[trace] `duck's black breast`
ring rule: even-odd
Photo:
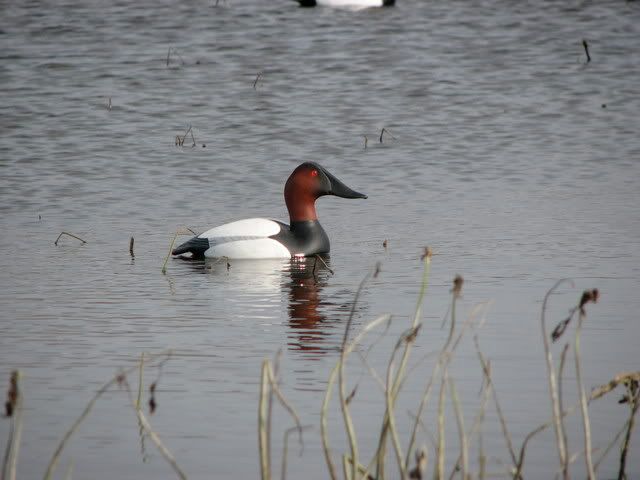
[[[281,228],[279,233],[269,237],[281,243],[291,252],[292,256],[299,255],[311,256],[317,254],[329,253],[330,249],[330,244],[328,236],[320,224],[317,220],[311,220],[307,221],[293,221],[290,226],[283,223],[279,222]]]

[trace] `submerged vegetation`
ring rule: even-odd
[[[501,452],[486,452],[483,443],[483,427],[491,402],[494,407],[506,448],[505,459],[498,462],[502,470],[497,475],[518,480],[525,479],[525,461],[533,439],[547,429],[554,429],[557,455],[557,475],[565,479],[573,478],[569,471],[575,462],[583,462],[587,478],[595,479],[604,459],[619,445],[617,479],[625,479],[636,415],[640,406],[640,371],[613,373],[610,381],[587,392],[583,383],[580,339],[589,304],[599,302],[600,292],[596,289],[585,290],[566,318],[556,325],[550,335],[547,330],[547,305],[551,296],[567,279],[559,280],[544,296],[540,318],[551,407],[549,419],[529,431],[518,444],[513,436],[498,398],[499,385],[494,385],[491,362],[482,351],[478,332],[484,323],[488,303],[478,305],[461,321],[457,312],[464,285],[463,276],[453,278],[450,303],[442,326],[448,325],[445,341],[437,351],[422,356],[416,364],[408,366],[415,342],[422,330],[422,308],[428,288],[432,256],[432,250],[426,247],[421,257],[424,267],[420,290],[414,312],[407,327],[395,341],[384,373],[379,373],[366,359],[377,340],[364,351],[365,338],[374,331],[384,329],[380,337],[386,336],[392,319],[390,314],[381,315],[354,332],[354,318],[360,295],[371,280],[380,274],[380,263],[364,277],[355,294],[345,326],[336,363],[329,375],[320,409],[319,432],[328,475],[333,480],[366,480],[390,478],[419,479],[486,478],[497,474],[488,472],[489,458],[495,459]],[[150,439],[177,476],[186,479],[186,473],[155,431],[145,413],[143,375],[146,369],[156,369],[156,378],[148,388],[147,408],[151,416],[158,409],[157,388],[164,364],[179,353],[168,351],[150,355],[142,354],[137,365],[121,370],[101,386],[58,443],[48,464],[44,478],[52,479],[65,447],[103,394],[115,386],[125,391],[136,418],[141,440]],[[304,432],[314,426],[303,425],[297,410],[286,398],[280,387],[280,352],[273,361],[266,358],[262,364],[258,402],[258,444],[260,472],[263,480],[271,479],[273,470],[273,409],[278,403],[293,420],[294,425],[284,431],[281,450],[280,477],[286,478],[289,437],[295,434],[302,446]],[[347,380],[347,364],[354,352],[379,387],[382,413],[375,421],[380,424],[372,451],[364,451],[354,424],[359,382],[352,387]],[[462,339],[472,333],[482,384],[472,420],[465,419],[463,404],[450,368]],[[5,405],[5,415],[11,423],[4,453],[0,480],[16,480],[24,410],[20,383],[20,372],[16,370],[10,376]],[[591,435],[589,405],[618,388],[624,388],[624,394],[618,403],[628,406],[628,418],[611,440],[596,448]],[[398,411],[402,389],[421,363],[428,358],[432,360],[431,372],[426,375],[419,402],[409,413],[410,423],[400,428],[399,423],[404,416]],[[568,354],[573,351],[578,402],[569,406],[564,404],[563,382]],[[330,401],[334,395],[338,397],[339,411],[346,441],[346,450],[338,454],[334,435],[329,430],[329,416],[339,412],[330,410]],[[568,417],[579,412],[582,424],[581,448],[575,452],[570,451],[566,424]],[[454,445],[456,454],[447,458],[452,449],[446,436],[446,409],[451,408],[458,436]],[[573,337],[564,343],[557,366],[551,351],[552,343],[567,337],[567,330],[573,321],[575,328]],[[127,378],[137,372],[137,388],[135,396]],[[433,399],[435,416],[428,418],[428,404]],[[419,446],[418,437],[426,437],[430,443]],[[133,237],[129,249],[133,258]]]

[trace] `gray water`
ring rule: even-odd
[[[469,428],[478,406],[482,375],[471,338],[474,332],[491,363],[494,382],[516,446],[550,414],[539,320],[542,298],[559,278],[573,278],[551,297],[548,314],[550,327],[565,317],[585,288],[600,288],[601,302],[589,306],[582,338],[585,389],[607,382],[617,371],[638,370],[640,291],[640,142],[638,132],[640,105],[640,2],[399,1],[395,8],[359,11],[298,8],[290,1],[227,0],[216,7],[214,2],[2,2],[0,24],[0,242],[0,383],[3,393],[12,368],[23,371],[24,433],[18,470],[20,478],[41,477],[60,439],[97,390],[121,368],[135,366],[142,353],[175,352],[163,366],[151,365],[145,371],[145,389],[156,379],[158,409],[149,419],[190,478],[254,478],[258,475],[257,406],[261,362],[281,349],[281,388],[306,425],[304,453],[291,437],[288,478],[327,478],[319,437],[319,411],[329,372],[337,360],[345,326],[360,280],[381,261],[381,274],[366,285],[355,309],[353,333],[383,312],[395,315],[389,331],[369,353],[369,363],[383,376],[396,338],[410,325],[422,277],[421,249],[429,244],[435,251],[420,333],[410,365],[417,365],[402,393],[396,416],[404,448],[410,424],[434,358],[419,359],[443,345],[448,330],[439,328],[451,301],[450,286],[456,273],[466,278],[456,315],[460,324],[478,303],[491,301],[484,324],[462,340],[451,368]],[[298,162],[317,161],[350,186],[369,195],[368,200],[320,199],[317,212],[332,241],[330,267],[272,262],[194,263],[169,259],[166,276],[160,271],[175,231],[187,227],[200,231],[227,221],[256,216],[288,220],[281,193],[286,178]],[[136,420],[124,389],[115,387],[105,394],[63,452],[58,478],[73,464],[74,478],[168,478],[174,475],[147,438],[141,446]],[[363,460],[369,460],[379,429],[385,398],[356,355],[348,366],[349,389],[359,384],[352,404]],[[591,405],[594,447],[604,448],[626,420],[627,408],[617,404],[621,390]],[[557,467],[553,434],[547,431],[530,444],[525,469],[528,478],[551,478]],[[490,471],[501,473],[509,459],[492,405],[483,431]],[[279,474],[283,432],[293,424],[277,407],[274,428],[274,473]],[[347,451],[337,403],[331,403],[330,428],[335,454]],[[582,451],[581,421],[575,416],[568,421],[571,453]],[[640,435],[635,431],[628,470],[631,479],[640,476]],[[575,400],[575,368],[569,354],[564,385],[567,405]],[[454,417],[447,425],[448,465],[458,453]],[[603,479],[617,475],[616,447],[599,469]],[[174,142],[191,124],[194,135],[180,147]],[[86,245],[66,236],[53,245],[62,230],[81,236]],[[581,455],[572,470],[577,479],[585,472]],[[587,63],[581,40],[587,39],[593,61]],[[432,404],[424,420],[436,432]],[[1,420],[0,439],[8,438],[9,421]],[[135,259],[129,255],[129,237],[135,237]],[[377,333],[364,341],[363,351],[380,337]],[[423,431],[418,443],[431,445]],[[128,381],[137,389],[136,373]]]

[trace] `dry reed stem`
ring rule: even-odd
[[[593,389],[590,395],[590,401],[600,398],[614,389],[619,385],[629,381],[633,381],[640,382],[640,371],[635,372],[623,372],[616,374],[612,380],[605,384],[600,386]]]
[[[432,254],[432,249],[429,247],[425,247],[424,252],[421,258],[424,264],[423,275],[419,294],[413,319],[410,328],[414,329],[418,326],[422,311],[422,307],[428,286]],[[385,412],[378,446],[376,454],[377,459],[376,464],[376,477],[384,477],[384,462],[386,446],[386,437],[389,426],[389,420]],[[392,389],[392,398],[394,403],[396,399],[404,380],[405,371],[411,349],[412,342],[407,342],[405,346]],[[409,460],[413,443],[411,441],[407,455],[407,459],[405,462],[405,471],[409,466]]]
[[[393,367],[395,355],[403,343],[413,342],[421,326],[419,323],[415,328],[410,329],[401,336],[396,345],[393,351],[388,365],[386,379],[386,387],[385,392],[386,406],[385,417],[388,418],[389,431],[391,435],[393,447],[395,452],[401,480],[407,477],[407,467],[404,462],[400,444],[395,423],[394,406],[394,397],[392,393],[393,377]]]
[[[73,458],[69,463],[64,478],[66,480],[72,480],[73,473],[74,467],[74,463]]]
[[[332,480],[337,480],[337,475],[330,448],[327,426],[327,414],[329,402],[331,396],[333,385],[337,377],[340,364],[338,362],[331,372],[327,383],[327,387],[321,410],[321,436],[325,458],[329,471]],[[380,316],[368,323],[352,341],[346,349],[346,356],[348,356],[367,333],[382,323],[390,321],[391,315],[386,314]]]
[[[299,433],[299,440],[302,447],[304,447],[302,435],[303,426],[301,425],[299,417],[294,409],[285,398],[278,386],[274,372],[270,360],[264,359],[262,366],[258,415],[259,447],[261,474],[262,479],[271,479],[270,460],[270,439],[271,412],[270,405],[272,392],[276,396],[281,404],[289,413],[293,418],[296,424],[295,428]],[[284,468],[286,469],[286,457],[283,461]],[[279,359],[276,355],[277,362],[279,363]],[[286,447],[284,455],[286,456]]]
[[[269,379],[268,374],[269,362],[266,358],[262,363],[259,402],[258,416],[259,448],[260,459],[261,479],[268,480],[271,478],[270,465],[270,461],[268,453],[268,439],[269,433],[267,428],[268,406],[268,400],[269,394],[268,389]]]
[[[99,389],[80,415],[65,434],[59,443],[47,467],[44,477],[45,480],[50,480],[54,472],[63,450],[69,440],[73,434],[79,427],[82,422],[89,414],[97,400],[113,385],[118,383],[122,380],[122,376],[134,371],[139,368],[139,364],[135,366],[131,367],[116,375],[107,382]],[[171,350],[150,356],[152,359],[170,355]]]
[[[136,408],[139,409],[142,407],[143,382],[144,359],[144,351],[141,354],[139,366],[138,387],[138,391],[136,403]]]
[[[582,381],[580,350],[580,334],[583,323],[586,316],[582,310],[580,311],[578,325],[576,329],[574,350],[577,386],[580,399],[581,411],[583,423],[584,437],[584,447],[586,468],[589,480],[595,480],[596,476],[593,466],[593,462],[591,448],[591,439],[590,422],[588,412],[587,400]]]
[[[559,403],[560,411],[564,411],[563,390],[563,380],[564,368],[566,364],[566,357],[568,352],[569,346],[566,342],[561,353],[559,366],[558,371],[558,399]],[[564,444],[568,446],[568,438],[564,422],[564,416],[561,416],[560,420],[561,422],[563,437]]]
[[[613,447],[619,440],[622,435],[626,430],[630,421],[626,421],[620,430],[616,434],[603,451],[600,457],[594,464],[594,469],[597,473],[599,467],[601,463],[606,457],[610,452]]]
[[[640,389],[636,380],[635,383],[629,382],[625,384],[627,388],[627,402],[630,407],[630,413],[625,436],[621,450],[619,466],[618,480],[626,479],[626,464],[627,456],[631,439],[631,435],[635,422],[635,416],[640,406]]]
[[[177,463],[174,456],[162,442],[159,436],[152,428],[142,410],[133,399],[131,390],[125,374],[122,373],[116,377],[119,384],[124,386],[128,393],[131,405],[136,414],[140,428],[149,436],[160,452],[161,454],[170,465],[181,480],[186,480],[187,476],[182,470]]]
[[[272,423],[273,401],[273,396],[274,394],[273,389],[270,389],[269,394],[268,405],[267,428],[268,435],[267,442],[267,453],[270,459],[271,458],[272,446]],[[276,353],[274,357],[273,368],[273,372],[276,383],[278,380],[280,366],[280,362],[282,353],[281,347]]]
[[[289,436],[292,432],[300,430],[298,426],[289,428],[285,431],[283,439],[283,448],[281,468],[281,480],[285,480],[286,478],[287,463],[288,449],[288,440]],[[306,425],[301,427],[302,430],[309,429],[311,428],[311,425]],[[305,444],[301,443],[301,450],[300,455],[302,455],[304,449],[304,445]]]
[[[467,436],[472,437],[477,431],[479,434],[479,461],[480,471],[478,475],[479,479],[484,477],[484,469],[486,462],[486,458],[484,454],[482,436],[482,424],[484,421],[486,409],[486,405],[493,391],[489,381],[491,377],[491,371],[489,362],[487,362],[487,370],[483,370],[483,377],[482,390],[480,394],[481,398],[480,406],[478,412],[475,417],[471,428]],[[454,475],[459,469],[460,463],[462,459],[460,454],[449,477],[449,480],[453,480]],[[477,341],[477,335],[475,335],[474,339],[476,343],[476,348],[479,349]]]
[[[81,244],[86,244],[87,242],[81,238],[75,235],[65,231],[62,231],[54,242],[54,245],[58,246],[58,242],[63,235],[66,235],[81,241],[83,243]]]
[[[561,279],[547,292],[544,298],[541,314],[541,325],[547,370],[548,381],[552,405],[553,421],[558,449],[559,460],[562,467],[562,473],[565,480],[569,479],[568,467],[567,448],[565,441],[565,435],[561,418],[561,414],[560,403],[558,393],[558,387],[555,375],[555,371],[546,328],[546,309],[549,297],[560,285],[571,280],[565,279]]]
[[[17,462],[19,454],[23,421],[23,416],[22,395],[19,383],[21,375],[19,369],[11,372],[10,381],[10,386],[7,393],[6,412],[11,419],[10,421],[9,434],[6,446],[0,478],[3,480],[16,480],[17,470]]]
[[[445,386],[448,376],[446,364],[445,365],[441,379],[437,418],[438,432],[436,453],[437,457],[434,467],[434,480],[440,480],[444,479],[445,457],[445,430],[444,425],[445,403],[446,391]]]
[[[461,410],[460,403],[453,379],[450,377],[448,382],[455,414],[460,440],[461,457],[462,457],[461,468],[462,480],[470,480],[469,470],[468,451],[468,440],[465,432],[463,415]]]
[[[338,365],[336,365],[332,371],[329,378],[327,388],[321,409],[321,416],[320,420],[321,426],[321,435],[323,451],[331,479],[333,480],[337,480],[337,475],[333,461],[328,438],[327,423],[327,413],[329,401],[332,391],[333,385],[338,369]]]
[[[168,260],[170,257],[176,240],[179,234],[179,230],[177,230],[173,237],[171,242],[170,245],[168,253],[163,264],[162,271],[161,269],[162,274],[166,274],[166,268]]]
[[[446,368],[466,331],[480,311],[484,307],[488,307],[491,302],[486,302],[477,305],[473,308],[467,319],[464,323],[458,335],[448,351],[451,341],[451,331],[447,340],[441,349],[436,364],[433,369],[424,391],[416,414],[416,418],[414,422],[408,448],[409,455],[413,449],[417,434],[418,424],[427,405],[433,385],[434,381],[439,374],[441,369]],[[408,454],[406,460],[406,465],[409,465],[410,457]],[[453,302],[458,297],[454,294]],[[455,310],[453,312],[455,316]]]
[[[514,466],[515,466],[517,462],[515,452],[513,445],[512,438],[508,430],[507,423],[495,390],[491,376],[488,362],[482,353],[479,344],[477,336],[475,336],[474,339],[478,356],[481,364],[482,369],[489,387],[491,390],[494,400],[494,402],[500,423],[502,432]]]
[[[347,355],[346,351],[350,328],[352,323],[359,297],[365,285],[372,275],[370,271],[363,279],[360,283],[355,295],[354,299],[346,325],[341,348],[341,353],[338,365],[339,396],[342,413],[350,448],[352,464],[351,479],[357,480],[357,466],[359,462],[358,447],[353,424],[348,407],[346,391],[345,366]],[[376,271],[380,268],[376,265]]]
[[[521,447],[513,477],[515,479],[521,479],[526,450],[529,441],[535,436],[555,424],[555,418],[552,417],[551,419],[537,427],[526,435]],[[589,403],[600,398],[611,391],[610,385],[614,383],[619,378],[629,374],[623,373],[616,376],[612,381],[593,390],[588,399]],[[580,400],[578,402],[562,412],[561,416],[564,417],[573,413],[580,405]],[[635,374],[630,374],[640,376],[640,371]]]
[[[274,373],[269,360],[267,366],[267,371],[268,377],[272,391],[276,394],[276,396],[285,410],[287,410],[294,420],[299,433],[300,439],[300,443],[303,444],[302,437],[302,425],[299,417],[294,408],[291,406],[282,393],[276,381]]]
[[[377,383],[380,389],[381,393],[385,394],[386,388],[385,384],[383,380],[375,369],[368,363],[367,359],[361,351],[355,351],[361,360],[364,366],[368,369],[369,373]]]

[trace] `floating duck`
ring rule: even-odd
[[[296,0],[301,7],[306,7],[325,6],[341,8],[353,8],[358,9],[393,6],[395,4],[395,0]]]
[[[187,241],[173,250],[172,255],[191,253],[193,258],[216,257],[224,257],[236,259],[257,259],[302,257],[328,253],[330,249],[329,239],[318,220],[314,203],[320,196],[333,195],[344,198],[368,198],[364,194],[354,191],[317,163],[307,162],[298,166],[292,173],[285,184],[284,193],[285,201],[290,217],[290,225],[274,220],[263,218],[252,218],[228,223],[211,229]]]

